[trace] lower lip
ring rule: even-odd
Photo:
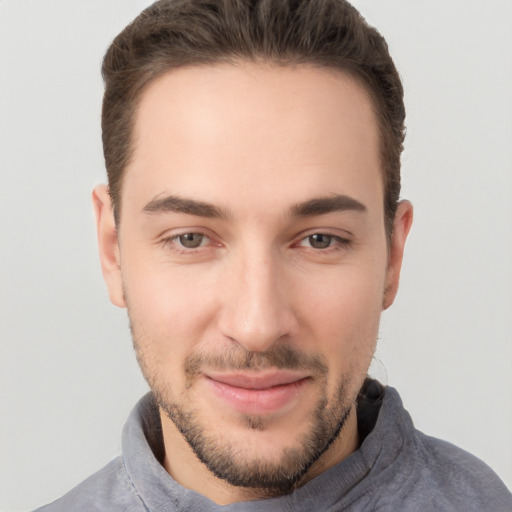
[[[214,380],[210,378],[206,378],[207,383],[210,385],[216,396],[226,403],[232,408],[243,414],[254,414],[261,415],[274,413],[280,411],[288,405],[292,404],[294,400],[304,389],[309,379],[305,378],[295,382],[263,389],[250,389],[233,386]]]

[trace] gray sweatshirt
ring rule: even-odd
[[[477,458],[446,442],[429,437],[416,430],[395,389],[387,387],[374,428],[366,437],[360,448],[346,459],[290,494],[282,497],[220,506],[198,493],[183,487],[173,480],[158,461],[162,456],[163,449],[157,412],[150,395],[143,397],[132,411],[123,430],[122,455],[55,502],[40,509],[39,512],[91,512],[102,511],[145,512],[204,511],[245,512],[282,511],[421,512],[512,512],[512,495],[491,469]]]

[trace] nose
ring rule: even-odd
[[[292,299],[293,291],[282,262],[269,251],[269,254],[249,255],[241,256],[232,264],[229,276],[223,283],[223,294],[225,298],[220,319],[220,329],[223,335],[242,346],[248,351],[255,352],[263,352],[268,350],[279,341],[294,334],[297,327],[297,318],[292,306]]]

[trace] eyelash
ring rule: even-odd
[[[319,252],[327,252],[339,250],[347,248],[351,243],[349,239],[334,235],[327,232],[316,232],[306,236],[302,238],[297,245],[302,246],[302,242],[303,243],[307,241],[311,244],[311,239],[316,236],[321,236],[329,238],[329,244],[327,247],[319,248],[312,247],[311,245],[307,246],[307,247]]]
[[[352,244],[351,240],[326,232],[315,232],[302,237],[298,242],[293,244],[296,247],[303,247],[319,253],[328,253],[341,250],[346,249]],[[206,233],[199,231],[191,231],[171,236],[164,239],[161,242],[164,247],[168,247],[179,254],[183,254],[192,255],[204,248],[209,246],[208,240],[213,240]],[[200,243],[197,247],[191,248],[184,247],[180,240],[181,237],[187,236],[188,235],[200,235],[202,238]],[[328,247],[316,248],[311,246],[311,239],[316,236],[322,236],[330,238]],[[310,245],[306,246],[302,245],[303,243],[309,241]]]
[[[168,247],[175,252],[179,254],[193,254],[204,248],[203,242],[205,239],[210,240],[212,239],[205,233],[198,231],[191,231],[171,236],[166,238],[161,241],[162,245],[166,248]],[[195,248],[188,248],[183,246],[179,241],[180,238],[187,235],[199,235],[203,237],[201,241],[200,245]]]

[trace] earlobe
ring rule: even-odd
[[[99,185],[93,189],[92,198],[95,213],[99,254],[104,280],[107,286],[111,302],[118,307],[126,307],[123,290],[121,271],[120,253],[117,232],[109,193],[107,185]]]
[[[401,201],[398,206],[395,216],[393,233],[390,242],[388,264],[386,275],[386,280],[382,308],[387,309],[393,302],[396,296],[398,289],[403,256],[406,240],[412,224],[413,216],[413,209],[412,204],[408,201]]]

